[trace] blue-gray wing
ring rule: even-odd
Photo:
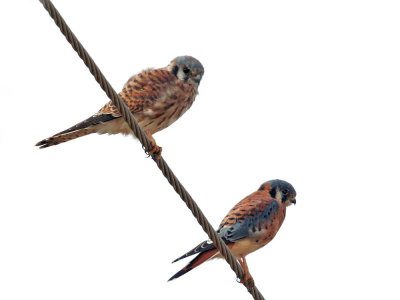
[[[274,213],[278,211],[279,207],[278,203],[274,200],[269,203],[263,210],[258,211],[254,211],[250,214],[248,214],[244,217],[238,213],[230,214],[237,216],[235,221],[228,218],[231,222],[227,224],[222,227],[217,231],[220,237],[227,242],[232,242],[248,237],[256,236],[258,232],[260,232],[265,223],[266,223],[270,220]]]
[[[274,199],[266,205],[263,210],[259,210],[255,209],[250,211],[243,211],[244,215],[239,214],[236,209],[233,209],[224,220],[226,220],[225,225],[220,227],[217,231],[218,235],[224,240],[226,244],[248,237],[255,236],[261,231],[263,225],[270,220],[273,215],[279,208],[278,204]],[[203,242],[185,254],[173,261],[173,263],[187,257],[215,249],[214,244],[209,240]],[[230,216],[237,216],[234,218]]]

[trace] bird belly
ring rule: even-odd
[[[259,249],[268,243],[261,240],[256,241],[250,238],[245,238],[235,242],[229,247],[231,251],[236,258],[240,258],[241,256],[245,256]],[[219,252],[213,257],[218,258],[222,258],[222,256]]]
[[[120,133],[125,134],[131,134],[132,132],[127,124],[121,116],[120,118],[116,119],[97,125],[95,125],[99,128],[97,129],[97,133],[102,134],[108,133],[109,134],[116,134]]]
[[[153,134],[164,129],[170,125],[182,116],[184,112],[186,112],[190,106],[178,102],[173,105],[171,105],[166,109],[162,107],[157,107],[157,109],[149,109],[142,112],[134,113],[134,117],[142,129],[149,132]],[[125,134],[133,134],[127,123],[126,123],[122,117],[97,125],[97,133],[102,134],[108,133],[109,134],[116,134],[120,133]]]
[[[169,106],[168,109],[164,110],[160,108],[153,110],[149,110],[144,113],[139,113],[135,115],[139,124],[144,130],[148,131],[153,134],[166,128],[169,126],[182,116],[182,115],[189,107],[181,103],[177,103]]]
[[[245,238],[235,242],[231,249],[232,253],[237,257],[244,256],[257,250],[265,245],[266,243],[260,240],[254,240],[250,238]]]
[[[239,258],[241,256],[245,256],[263,247],[267,244],[273,239],[276,234],[278,230],[271,226],[267,229],[263,228],[260,230],[258,230],[249,237],[244,238],[233,242],[233,244],[230,248],[235,257]],[[220,255],[217,257],[221,257]]]

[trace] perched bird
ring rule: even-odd
[[[195,58],[188,56],[181,56],[174,59],[167,67],[158,69],[149,69],[131,77],[125,85],[119,95],[127,105],[130,110],[151,141],[153,148],[150,154],[154,154],[160,155],[162,148],[157,146],[152,135],[157,132],[169,126],[185,113],[192,105],[198,92],[198,87],[204,73],[204,69],[201,63]],[[133,134],[117,109],[110,101],[94,115],[70,128],[54,135],[37,143],[36,146],[44,148],[62,143],[73,139],[93,133],[105,134],[103,133],[114,134],[120,133],[127,134]]]
[[[285,218],[286,212],[286,207],[296,203],[296,191],[290,183],[278,179],[268,181],[261,185],[259,189],[242,200],[231,209],[218,228],[217,233],[224,241],[238,260],[245,272],[245,276],[240,282],[249,282],[251,286],[255,284],[249,272],[245,257],[246,255],[259,249],[267,244],[273,239],[280,228]],[[169,279],[169,281],[178,278],[208,260],[222,257],[219,252],[211,241],[204,241],[196,247],[182,256],[176,259],[173,263],[189,256],[199,254],[181,270]]]

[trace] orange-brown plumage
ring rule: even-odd
[[[247,267],[245,256],[259,249],[267,244],[273,239],[280,228],[286,216],[286,207],[297,201],[295,199],[296,193],[293,187],[287,182],[280,180],[272,180],[265,183],[255,192],[246,197],[233,207],[222,221],[217,231],[218,235],[223,239],[234,255],[238,259],[245,271],[246,276],[243,280],[252,280]],[[173,262],[192,255],[198,254],[188,265],[172,277],[170,280],[178,278],[209,259],[221,257],[220,253],[211,242],[205,241]]]
[[[186,56],[175,58],[167,67],[159,69],[149,69],[131,77],[125,85],[119,94],[122,100],[125,102],[139,124],[154,143],[153,134],[167,127],[181,117],[191,106],[198,92],[198,86],[202,77],[204,70],[200,62],[192,57]],[[96,132],[101,134],[105,133],[114,134],[120,133],[127,134],[133,134],[127,124],[122,118],[118,110],[110,101],[94,115],[86,120],[74,126],[51,137],[43,140],[36,144],[39,148],[44,148],[74,139],[81,136]]]

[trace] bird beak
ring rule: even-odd
[[[195,82],[197,82],[199,84],[201,80],[202,76],[203,75],[199,74],[193,78]]]
[[[296,199],[294,198],[295,199],[291,199],[291,203],[296,204]]]

